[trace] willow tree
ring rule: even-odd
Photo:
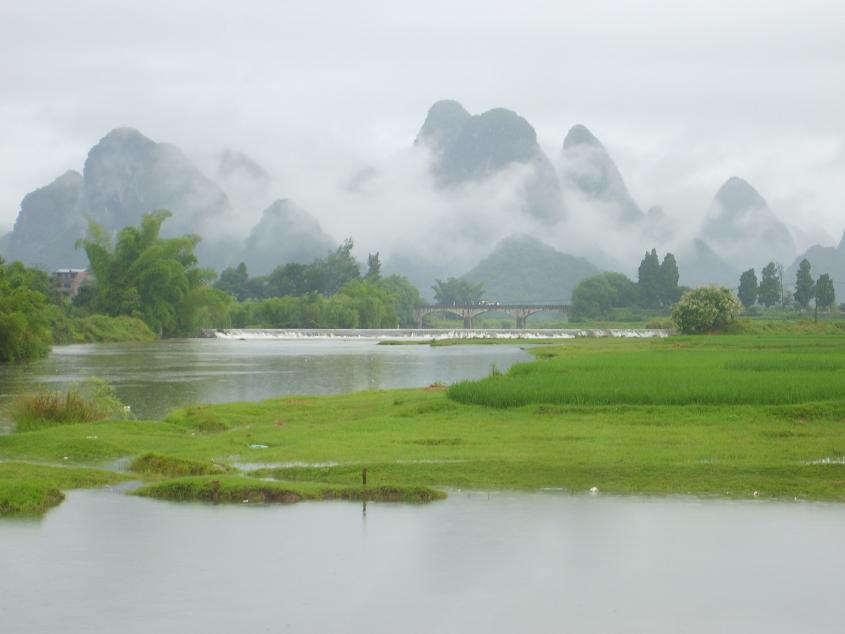
[[[76,244],[86,251],[95,281],[96,294],[91,304],[92,311],[114,316],[127,315],[139,317],[161,335],[191,334],[203,326],[226,325],[228,303],[232,301],[227,294],[208,286],[214,274],[199,267],[194,250],[200,239],[196,234],[164,239],[160,236],[161,224],[172,215],[166,209],[143,215],[140,226],[130,226],[121,230],[113,244],[110,236],[96,223],[89,221],[89,236]]]

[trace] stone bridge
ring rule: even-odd
[[[473,318],[486,313],[499,313],[508,315],[516,319],[516,329],[525,329],[527,317],[540,312],[558,312],[565,316],[569,314],[569,305],[534,305],[512,304],[478,304],[480,305],[458,306],[426,305],[415,307],[415,316],[418,328],[422,328],[423,317],[428,314],[437,313],[452,314],[464,319],[464,328],[469,329],[473,327],[472,322]]]

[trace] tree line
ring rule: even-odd
[[[572,316],[573,320],[596,319],[609,319],[619,310],[636,308],[651,309],[665,309],[677,302],[686,288],[679,286],[679,271],[675,256],[671,253],[665,253],[662,262],[655,248],[646,252],[638,268],[638,275],[636,283],[622,273],[607,272],[582,280],[574,290],[572,296]]]
[[[793,302],[801,309],[807,309],[811,301],[815,300],[814,305],[816,309],[829,310],[836,302],[834,283],[829,274],[825,273],[819,276],[818,280],[813,280],[811,263],[806,259],[802,259],[797,270],[793,293],[788,292],[784,287],[783,268],[771,261],[762,269],[759,284],[755,269],[749,269],[741,274],[737,294],[742,305],[748,310],[758,303],[768,308],[776,305],[787,306]]]

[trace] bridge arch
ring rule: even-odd
[[[415,315],[418,326],[421,330],[424,315],[440,312],[454,315],[464,318],[464,328],[472,329],[472,319],[482,314],[494,312],[507,314],[515,319],[517,329],[525,329],[527,318],[539,312],[558,312],[564,315],[568,315],[570,306],[564,305],[494,304],[480,304],[482,305],[460,306],[423,305],[415,308]]]

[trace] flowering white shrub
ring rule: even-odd
[[[723,287],[710,286],[699,288],[686,292],[672,310],[672,319],[680,331],[687,334],[703,333],[723,329],[734,320],[735,316],[742,308],[741,304],[732,291]]]

